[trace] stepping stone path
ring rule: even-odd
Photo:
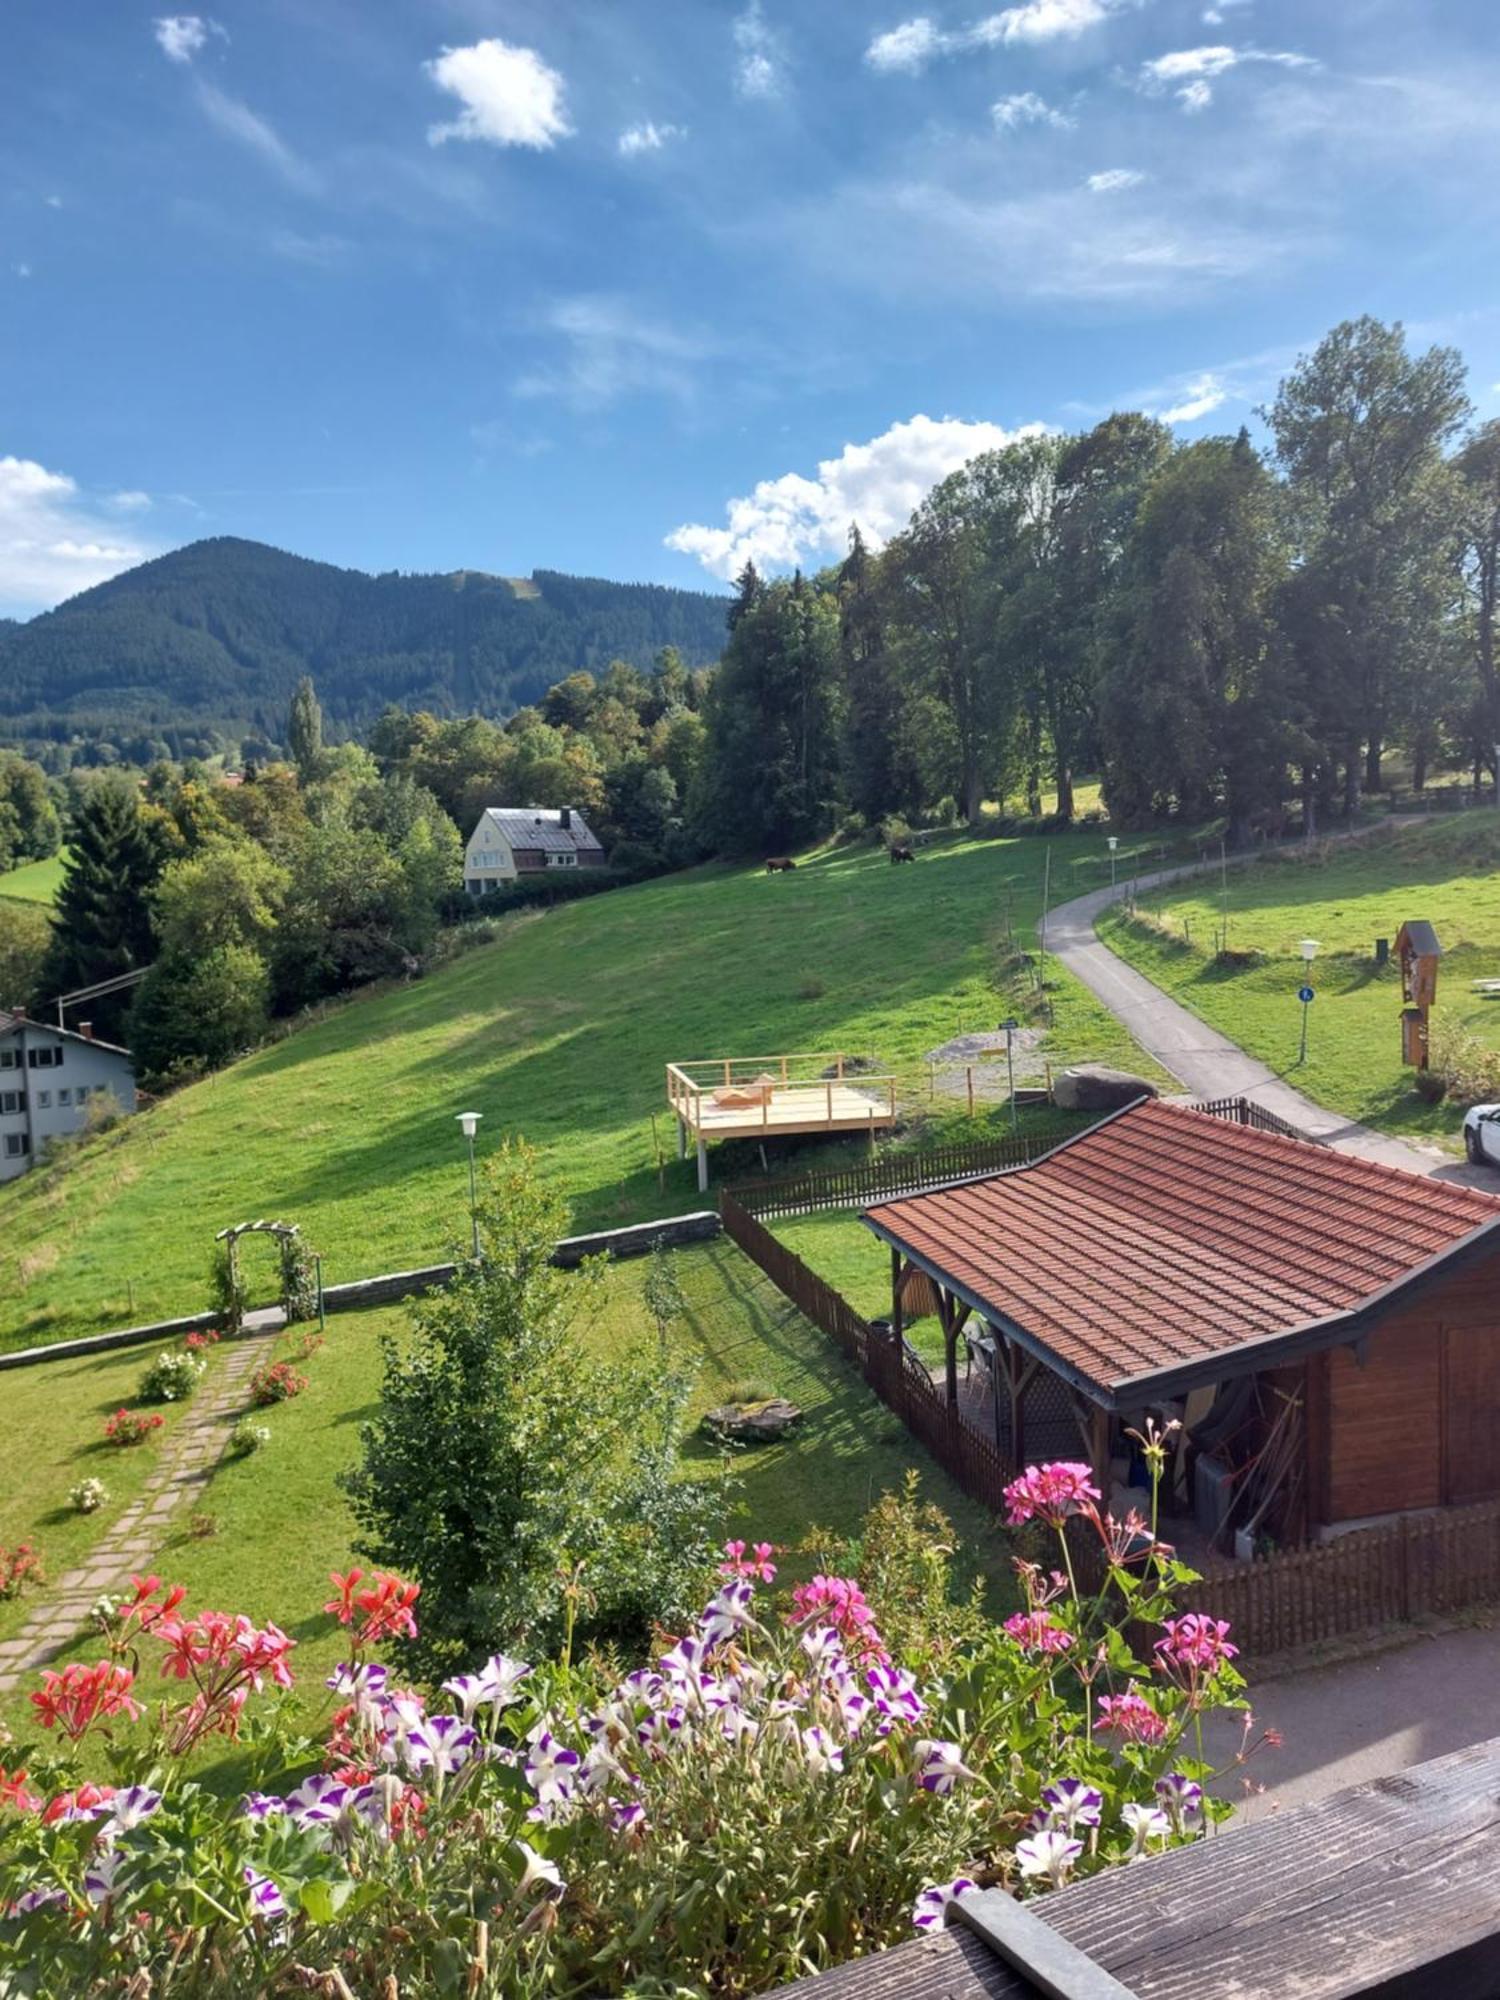
[[[0,1694],[4,1694],[69,1647],[89,1623],[90,1609],[101,1595],[120,1596],[128,1590],[131,1575],[149,1572],[175,1512],[206,1483],[223,1452],[229,1426],[245,1411],[247,1382],[259,1359],[262,1339],[281,1330],[282,1316],[278,1308],[248,1314],[242,1334],[222,1348],[212,1387],[197,1394],[164,1446],[143,1490],[89,1553],[82,1566],[66,1571],[57,1581],[54,1594],[36,1607],[17,1637],[0,1645]]]

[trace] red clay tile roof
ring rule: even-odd
[[[1193,1110],[1147,1100],[1026,1167],[870,1207],[865,1217],[880,1236],[913,1255],[923,1267],[1090,1383],[1106,1388],[1349,1313],[1500,1218],[1500,1200],[1475,1189],[1407,1173],[1331,1149],[1239,1126]]]

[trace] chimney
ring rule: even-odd
[[[92,1021],[79,1021],[78,1026],[78,1032],[86,1041],[94,1041],[94,1031]]]
[[[560,810],[559,823],[562,830],[569,830],[571,826],[571,808],[564,807]]]
[[[24,1023],[29,1019],[27,1009],[24,1005],[15,1005],[9,1010],[16,1022]]]

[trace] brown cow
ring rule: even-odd
[[[895,844],[890,847],[889,852],[890,862],[894,865],[905,862],[915,862],[915,854],[912,846],[901,844]]]
[[[792,857],[780,857],[768,858],[765,864],[767,874],[795,871],[797,865]]]

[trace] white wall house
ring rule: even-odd
[[[520,878],[553,870],[603,867],[606,858],[596,836],[576,809],[490,808],[483,813],[466,847],[464,872],[466,891],[478,897]]]
[[[0,1013],[0,1183],[15,1178],[37,1162],[49,1140],[84,1129],[92,1099],[106,1092],[122,1112],[133,1112],[136,1106],[135,1076],[128,1050],[95,1039],[86,1025],[77,1031],[61,1029],[20,1014]]]

